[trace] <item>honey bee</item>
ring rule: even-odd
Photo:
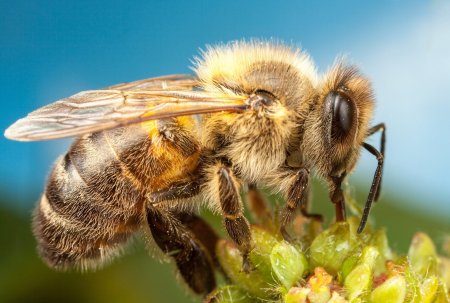
[[[196,293],[207,293],[214,287],[213,256],[216,235],[201,218],[193,213],[202,204],[222,214],[225,228],[242,253],[244,271],[250,268],[248,257],[252,244],[249,224],[243,213],[243,205],[240,194],[241,189],[248,185],[250,200],[258,198],[257,187],[267,187],[284,195],[286,204],[281,212],[280,231],[286,239],[290,237],[286,229],[298,208],[306,216],[315,216],[308,213],[306,199],[311,172],[327,182],[331,201],[335,204],[337,221],[345,220],[345,202],[341,187],[342,182],[354,168],[362,146],[377,157],[378,164],[359,228],[360,233],[364,228],[372,202],[378,198],[382,173],[385,136],[385,124],[368,127],[375,107],[371,84],[355,67],[338,60],[323,76],[319,76],[309,56],[303,51],[280,43],[261,41],[240,41],[208,48],[195,60],[194,75],[172,75],[116,85],[99,90],[84,91],[36,110],[7,129],[4,135],[11,139],[25,141],[54,139],[72,136],[77,137],[67,153],[58,159],[51,173],[44,193],[35,211],[33,225],[40,253],[49,266],[62,269],[72,266],[91,268],[101,264],[120,252],[123,245],[141,226],[148,226],[156,244],[174,259],[183,278]],[[365,138],[381,130],[381,151],[365,142]]]

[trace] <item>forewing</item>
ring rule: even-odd
[[[180,74],[176,74],[140,80],[132,82],[118,84],[104,88],[105,89],[119,90],[138,91],[171,90],[190,90],[197,86],[198,86],[198,81],[194,76],[190,75]]]
[[[235,112],[247,109],[244,97],[226,94],[192,90],[197,84],[196,80],[187,76],[176,75],[136,81],[113,86],[100,90],[84,91],[41,108],[31,113],[26,117],[17,121],[5,131],[5,136],[11,139],[23,141],[46,140],[86,134],[145,121],[188,115],[210,113],[224,111]]]

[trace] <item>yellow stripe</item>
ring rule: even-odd
[[[39,207],[40,207],[40,210],[44,216],[52,225],[64,227],[66,229],[70,229],[74,230],[76,229],[80,229],[80,226],[63,217],[52,209],[52,207],[49,202],[46,196],[47,195],[43,195],[41,199]]]
[[[129,169],[120,159],[113,146],[112,146],[106,133],[104,133],[105,140],[110,148],[115,158],[119,164],[124,176],[130,181],[136,189],[140,190],[142,186],[142,183]]]

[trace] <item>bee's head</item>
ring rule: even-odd
[[[366,137],[369,123],[372,116],[374,104],[371,85],[367,79],[360,74],[356,68],[338,63],[327,73],[319,87],[318,97],[305,122],[304,135],[302,146],[305,156],[315,167],[318,174],[327,179],[341,178],[348,174],[354,167],[358,158],[363,141]]]

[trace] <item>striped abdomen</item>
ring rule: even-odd
[[[161,189],[176,181],[188,181],[198,164],[200,149],[195,136],[187,126],[194,123],[186,118],[168,121],[155,121],[140,125],[120,128],[88,135],[76,140],[66,155],[58,159],[48,181],[46,189],[36,209],[33,225],[41,256],[52,267],[64,268],[73,265],[79,266],[83,268],[95,266],[118,252],[121,246],[140,225],[144,215],[144,209],[147,194]]]

